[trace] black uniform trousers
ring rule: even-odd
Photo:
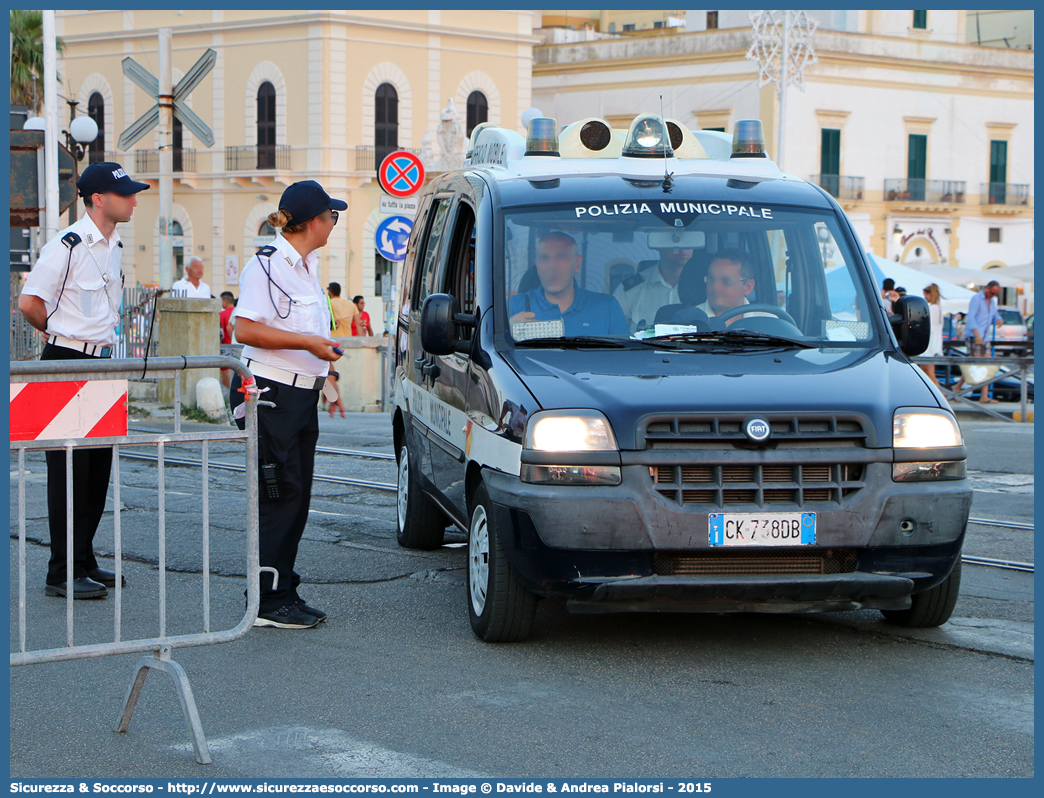
[[[73,451],[73,580],[83,577],[98,567],[93,548],[93,541],[104,511],[111,472],[112,448],[78,449]],[[64,451],[46,451],[48,512],[51,552],[46,583],[53,586],[67,581],[66,541],[67,531],[66,474],[66,455]],[[41,360],[66,360],[93,359],[92,355],[49,344],[42,351]]]
[[[270,389],[259,398],[276,403],[274,408],[258,406],[259,465],[266,461],[277,463],[279,472],[279,499],[269,499],[263,481],[259,481],[259,559],[261,567],[274,567],[278,573],[277,587],[273,589],[271,574],[261,572],[260,614],[270,612],[299,600],[297,589],[301,580],[294,569],[299,545],[308,520],[316,445],[319,433],[318,412],[319,391],[296,387],[257,377],[257,387]],[[230,388],[230,404],[233,410],[245,400],[239,388],[242,380],[238,374],[233,376]],[[236,421],[241,429],[245,428],[245,419]]]

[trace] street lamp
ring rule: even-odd
[[[74,186],[78,176],[78,165],[86,153],[88,145],[96,139],[99,131],[97,123],[89,116],[76,117],[76,108],[79,101],[67,99],[66,101],[70,108],[70,120],[69,129],[61,131],[65,137],[67,148],[73,156],[75,165],[74,172]],[[75,222],[77,215],[75,198],[69,212],[69,223]]]

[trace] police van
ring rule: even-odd
[[[560,129],[552,118],[532,119],[527,136],[486,123],[474,129],[462,169],[435,176],[422,198],[402,271],[395,339],[392,418],[398,466],[398,543],[410,549],[440,547],[448,525],[467,533],[466,601],[473,631],[485,641],[518,641],[530,635],[538,597],[564,599],[570,612],[802,612],[877,609],[893,624],[934,627],[948,620],[959,593],[961,549],[971,501],[963,437],[944,397],[908,358],[925,351],[929,335],[928,305],[919,297],[905,297],[886,315],[856,233],[839,205],[823,189],[780,171],[766,156],[760,121],[739,121],[733,135],[693,130],[656,114],[641,114],[624,130],[587,118]]]

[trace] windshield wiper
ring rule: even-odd
[[[773,347],[785,347],[805,349],[816,348],[815,345],[789,338],[751,331],[707,331],[658,336],[638,340],[644,343],[661,344],[667,342],[690,343],[706,343],[711,344],[718,343],[744,345],[757,345]]]
[[[534,338],[516,342],[516,347],[530,347],[599,348],[625,348],[627,344],[617,339],[589,336],[560,336],[562,337]]]

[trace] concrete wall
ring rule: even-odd
[[[159,356],[220,356],[220,300],[161,297],[158,301],[155,334],[157,338]],[[180,372],[181,388],[181,402],[184,407],[196,407],[196,384],[205,377],[220,379],[220,369],[192,369]],[[162,405],[172,405],[174,400],[174,379],[159,379],[158,384],[158,399]]]

